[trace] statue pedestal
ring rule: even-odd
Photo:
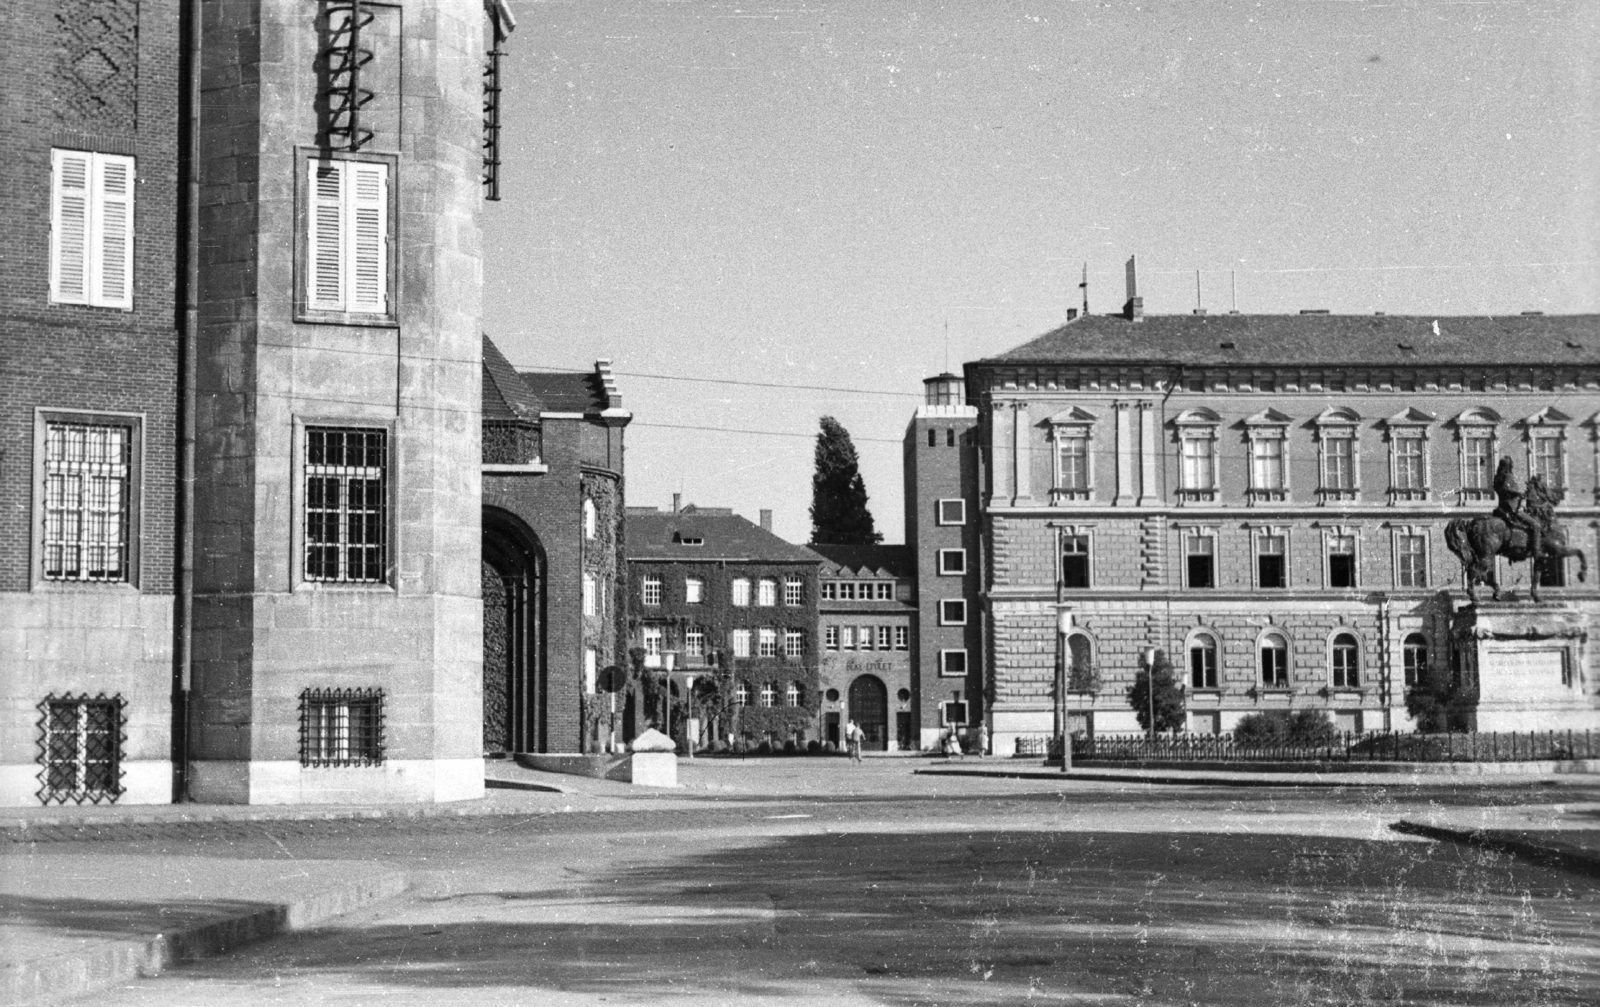
[[[1600,725],[1600,714],[1590,699],[1585,680],[1588,629],[1585,614],[1572,606],[1560,603],[1501,603],[1471,605],[1457,612],[1453,629],[1465,684],[1477,684],[1476,729],[1482,731],[1532,731],[1592,729]]]

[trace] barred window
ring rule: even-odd
[[[45,424],[42,573],[46,580],[118,582],[129,581],[130,508],[135,497],[131,483],[133,428],[128,425],[48,420]]]
[[[384,693],[382,689],[306,690],[300,695],[300,764],[307,767],[366,766],[381,765],[384,761]]]
[[[306,429],[305,508],[305,578],[313,582],[380,583],[386,581],[388,565],[388,436],[385,430],[311,427]]]
[[[123,793],[121,760],[125,720],[125,702],[121,696],[50,695],[38,705],[40,788],[36,793],[42,804],[74,802],[113,803]]]

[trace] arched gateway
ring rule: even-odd
[[[882,680],[872,675],[861,675],[854,680],[849,689],[849,714],[863,732],[863,750],[882,751],[887,750],[888,728],[887,688]]]
[[[483,614],[483,739],[485,754],[544,751],[547,745],[545,630],[545,554],[537,536],[518,517],[497,508],[483,508],[482,582]]]

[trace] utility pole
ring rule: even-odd
[[[1072,755],[1068,714],[1066,706],[1068,637],[1073,627],[1072,611],[1063,609],[1058,615],[1058,646],[1057,650],[1055,702],[1058,735],[1062,756],[1061,771],[1064,775],[1070,772]]]
[[[1151,745],[1155,743],[1155,727],[1156,729],[1154,694],[1155,689],[1154,674],[1157,655],[1158,651],[1154,648],[1148,648],[1145,653],[1147,677],[1148,721],[1148,727]]]

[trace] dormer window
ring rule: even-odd
[[[1413,407],[1387,419],[1385,423],[1390,444],[1390,480],[1389,497],[1391,503],[1427,501],[1431,491],[1429,427],[1436,420],[1432,415]]]
[[[679,544],[687,546],[704,546],[704,539],[700,536],[694,536],[680,535],[678,539]]]
[[[1245,420],[1251,460],[1250,471],[1249,499],[1252,504],[1263,502],[1280,502],[1288,498],[1287,430],[1292,418],[1270,407]]]
[[[1324,411],[1314,420],[1319,450],[1319,475],[1318,497],[1320,503],[1353,501],[1359,498],[1359,438],[1358,433],[1361,417],[1355,411],[1342,407],[1334,407]]]
[[[1179,503],[1214,502],[1217,498],[1216,450],[1217,432],[1221,419],[1215,412],[1205,408],[1192,408],[1181,413],[1174,421],[1180,446],[1180,478]]]
[[[1492,484],[1499,451],[1498,426],[1502,421],[1498,413],[1488,408],[1474,407],[1464,411],[1452,421],[1457,433],[1460,474],[1460,503],[1483,502],[1496,500]]]
[[[1564,498],[1567,486],[1566,441],[1567,428],[1572,418],[1554,407],[1546,407],[1523,421],[1527,442],[1527,457],[1526,470],[1529,475],[1538,475],[1556,500]]]
[[[1077,406],[1049,418],[1055,450],[1055,477],[1051,495],[1052,503],[1059,503],[1090,500],[1093,494],[1092,435],[1097,416]]]

